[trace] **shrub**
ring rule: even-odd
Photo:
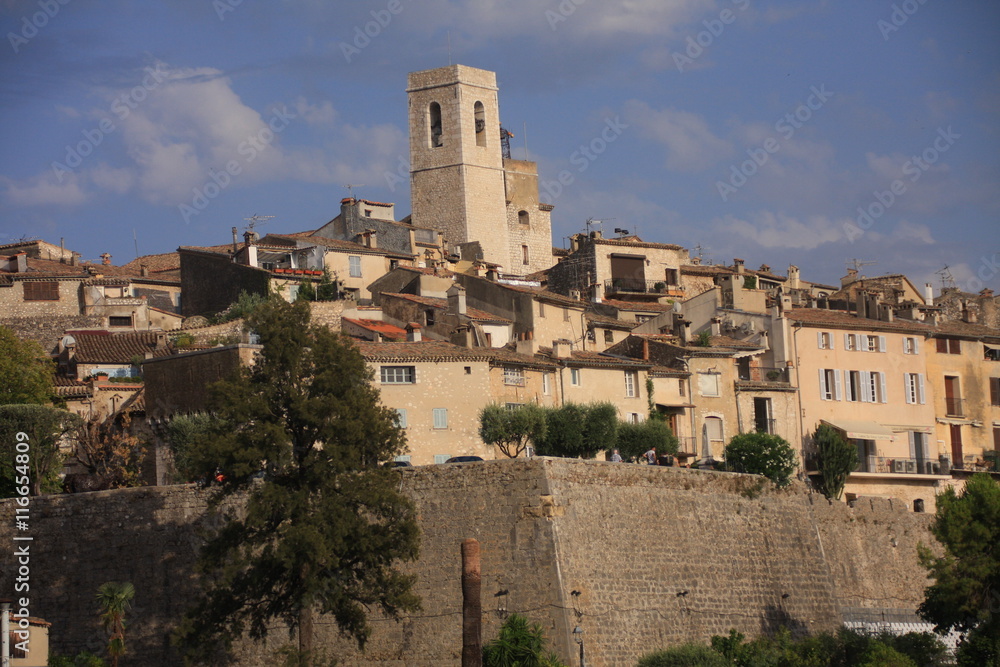
[[[636,459],[651,448],[655,448],[658,454],[675,454],[678,450],[678,441],[667,424],[660,420],[651,419],[638,423],[631,423],[623,422],[619,423],[616,440],[616,447],[625,460]]]
[[[611,403],[596,403],[586,405],[567,403],[560,407],[546,410],[546,424],[544,437],[536,441],[536,450],[539,455],[567,457],[573,458],[577,457],[592,458],[598,452],[609,448],[614,443],[618,427],[617,409]]]
[[[564,667],[555,655],[547,651],[542,626],[530,623],[527,618],[518,614],[512,614],[504,622],[499,631],[498,637],[483,646],[483,667]]]
[[[856,447],[849,442],[842,432],[826,424],[821,424],[814,433],[813,439],[818,451],[818,467],[822,475],[821,490],[828,499],[840,500],[849,474],[858,467],[858,455]]]
[[[734,664],[709,646],[693,643],[689,643],[668,649],[645,655],[638,661],[638,667],[728,667]]]
[[[780,487],[787,486],[797,467],[797,456],[789,443],[779,436],[763,433],[747,433],[734,436],[725,449],[727,468],[732,471],[763,475]]]
[[[512,409],[496,404],[485,406],[480,413],[480,436],[485,443],[498,447],[505,456],[512,458],[519,456],[531,443],[539,440],[544,436],[546,425],[546,411],[537,405],[530,403]]]

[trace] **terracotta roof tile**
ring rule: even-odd
[[[399,327],[383,321],[368,319],[357,319],[343,317],[342,321],[351,323],[366,330],[388,337],[399,340],[405,340],[406,336],[406,331]]]
[[[447,299],[407,294],[384,292],[381,297],[397,298],[446,311],[449,308]],[[504,323],[504,325],[513,321],[476,308],[467,307],[466,313],[469,318],[476,321]]]
[[[356,345],[364,358],[370,361],[448,361],[453,360],[476,361],[489,361],[491,357],[487,348],[466,348],[442,341],[423,340],[419,342],[383,342],[379,343],[364,341],[357,341]]]
[[[865,318],[860,318],[850,312],[813,308],[793,308],[787,315],[789,319],[800,322],[804,325],[812,327],[827,326],[837,328],[861,330],[911,332],[916,333],[932,333],[934,329],[933,325],[905,320],[897,319],[892,322],[882,321]]]
[[[132,332],[116,333],[87,331],[69,332],[76,340],[76,362],[81,363],[106,363],[123,364],[130,363],[134,356],[144,357],[146,352],[153,352],[153,358],[170,355],[169,346],[157,348],[157,336],[162,335],[155,332]]]
[[[656,302],[641,302],[620,300],[608,299],[603,299],[602,303],[609,305],[620,310],[631,312],[656,312],[660,313],[673,310],[673,304],[663,304]]]

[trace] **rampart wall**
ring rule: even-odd
[[[888,500],[861,500],[855,508],[832,503],[798,485],[785,490],[759,490],[756,477],[671,468],[545,458],[417,467],[401,472],[401,489],[416,502],[422,533],[421,561],[413,565],[424,609],[398,623],[381,619],[363,657],[338,635],[331,620],[317,621],[318,643],[335,650],[344,666],[373,665],[435,667],[461,664],[460,542],[472,536],[482,543],[484,639],[494,637],[504,608],[539,621],[564,661],[576,657],[573,627],[583,627],[589,666],[634,665],[638,655],[675,642],[706,639],[734,627],[751,636],[786,626],[799,633],[835,629],[845,607],[915,609],[927,580],[917,563],[916,544],[931,542],[928,515],[910,513]],[[199,541],[198,530],[213,523],[205,514],[205,492],[191,487],[164,487],[33,498],[30,522],[31,548],[31,614],[50,621],[53,652],[66,653],[103,646],[93,597],[99,585],[110,580],[132,580],[137,591],[125,665],[179,665],[168,641],[169,631],[197,590],[191,573]],[[267,665],[275,648],[289,641],[287,632],[277,628],[266,646],[241,645],[237,665]],[[14,562],[10,549],[0,550],[0,597],[12,597]],[[0,502],[0,542],[13,545],[14,504]]]

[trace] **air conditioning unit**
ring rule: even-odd
[[[933,462],[927,462],[927,470],[928,474],[932,474],[936,475],[941,474],[941,468],[939,463]]]
[[[892,463],[892,473],[906,473],[906,461],[898,460],[894,460]]]
[[[905,473],[916,474],[917,472],[917,462],[913,460],[908,460],[903,462],[905,465]]]

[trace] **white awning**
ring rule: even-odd
[[[845,433],[846,437],[853,439],[874,440],[888,440],[892,439],[894,434],[891,429],[875,422],[865,421],[860,421],[838,420],[836,422],[825,420],[821,420],[825,423]]]

